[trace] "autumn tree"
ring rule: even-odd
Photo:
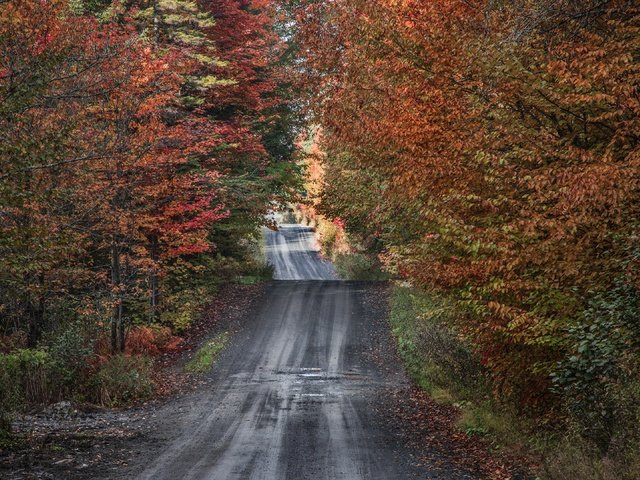
[[[276,203],[295,195],[296,169],[291,165],[293,137],[284,121],[274,128],[283,109],[276,94],[279,38],[273,33],[267,3],[228,1],[209,6],[187,1],[129,2],[75,2],[4,2],[1,6],[2,104],[2,209],[3,315],[6,328],[27,329],[33,346],[44,329],[56,325],[56,318],[109,307],[113,350],[124,350],[127,319],[144,317],[155,322],[171,304],[160,295],[164,279],[172,276],[174,265],[190,265],[204,275],[202,266],[214,252],[225,254],[218,244],[227,242],[231,249],[264,222],[264,214]],[[213,227],[231,214],[234,233]],[[279,152],[264,145],[284,138]]]
[[[53,322],[66,302],[83,302],[76,294],[81,285],[98,281],[89,266],[83,263],[91,238],[91,233],[85,229],[84,221],[89,212],[83,208],[79,191],[91,181],[84,175],[83,168],[89,163],[104,159],[107,155],[104,144],[96,143],[88,150],[82,143],[82,136],[91,106],[98,104],[102,88],[93,82],[93,76],[115,60],[116,53],[94,29],[96,23],[72,17],[66,22],[62,18],[67,12],[65,2],[50,2],[45,9],[37,2],[7,2],[2,7],[2,109],[2,189],[2,247],[3,277],[2,300],[4,313],[20,328],[26,313],[30,342],[33,346],[39,338],[47,316]],[[77,45],[74,36],[83,37],[87,41]]]
[[[481,1],[357,1],[308,2],[300,14],[304,52],[301,79],[308,85],[310,108],[325,131],[327,186],[322,207],[327,215],[342,218],[351,230],[383,242],[386,267],[424,289],[445,293],[457,302],[459,326],[492,374],[497,396],[520,406],[549,404],[556,363],[576,354],[568,329],[584,320],[583,313],[598,292],[609,292],[617,281],[636,286],[635,247],[638,185],[637,88],[638,9],[630,2],[517,2],[507,5]]]

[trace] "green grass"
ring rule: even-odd
[[[235,283],[242,285],[255,285],[260,283],[264,281],[264,277],[255,275],[244,275],[246,276],[242,276],[236,277]]]
[[[218,335],[214,338],[204,343],[200,348],[195,355],[185,366],[185,370],[191,373],[200,374],[204,374],[210,371],[222,350],[226,345],[229,339],[229,332],[225,332]]]

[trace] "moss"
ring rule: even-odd
[[[191,373],[200,374],[204,374],[210,371],[222,350],[228,341],[229,337],[228,331],[218,335],[213,339],[208,341],[203,344],[192,359],[185,365],[185,370]]]

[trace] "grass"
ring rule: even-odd
[[[92,387],[94,400],[99,404],[111,407],[119,407],[129,405],[138,401],[147,399],[154,394],[155,386],[152,377],[152,358],[142,355],[114,355],[101,365],[98,371],[90,380]]]
[[[336,269],[341,277],[347,280],[380,281],[390,280],[390,275],[382,271],[380,262],[373,256],[369,254],[355,252],[353,253],[339,253],[334,256],[334,262]]]
[[[185,366],[185,370],[191,373],[200,374],[204,374],[210,371],[222,350],[226,345],[229,339],[229,332],[225,332],[218,335],[214,338],[204,343],[200,348],[195,355]]]
[[[273,278],[274,268],[266,262],[256,263],[247,268],[245,272],[235,277],[234,282],[241,285],[254,285],[269,281]]]
[[[521,445],[528,443],[527,428],[522,421],[504,407],[498,407],[493,400],[490,386],[486,378],[486,373],[467,345],[463,343],[449,325],[452,316],[456,315],[455,307],[445,298],[420,292],[407,287],[395,286],[392,294],[390,320],[394,335],[397,339],[399,352],[413,382],[429,394],[436,403],[456,406],[461,412],[457,423],[460,430],[472,435],[485,437],[497,448],[507,447],[520,449]]]
[[[256,275],[247,275],[243,276],[238,276],[235,280],[237,284],[244,285],[255,285],[263,282],[265,279],[264,277]]]

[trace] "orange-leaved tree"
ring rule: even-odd
[[[638,194],[638,8],[631,2],[515,2],[507,6],[493,2],[453,0],[419,1],[357,1],[308,2],[300,17],[304,59],[301,76],[310,91],[310,107],[325,130],[328,184],[323,207],[327,214],[344,219],[349,229],[380,240],[384,245],[383,259],[389,268],[416,285],[448,294],[459,306],[457,327],[470,341],[493,376],[497,395],[523,406],[549,400],[552,374],[559,361],[574,354],[568,328],[581,322],[587,305],[601,292],[611,291],[616,281],[637,286],[636,239]],[[357,201],[370,196],[376,202]]]

